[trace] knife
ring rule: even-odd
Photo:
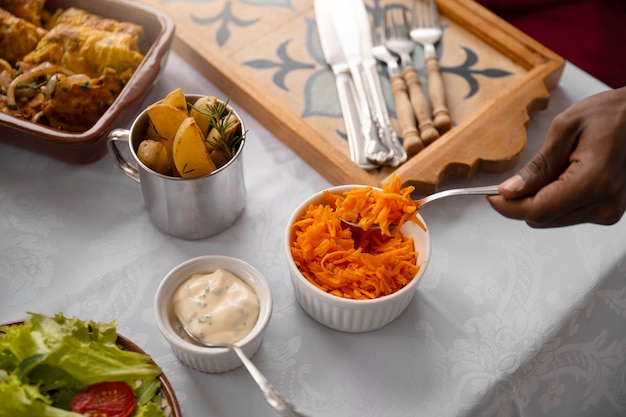
[[[351,160],[363,169],[374,169],[377,165],[369,161],[365,154],[365,141],[361,127],[361,122],[354,83],[351,77],[348,63],[341,46],[337,44],[337,35],[332,17],[332,0],[314,0],[314,6],[318,33],[325,61],[331,68],[335,77],[337,90],[346,128]]]
[[[354,16],[361,45],[361,50],[363,61],[363,65],[366,71],[367,88],[371,97],[381,128],[381,140],[392,150],[393,158],[389,165],[396,167],[407,160],[407,155],[405,150],[398,139],[397,134],[390,120],[377,69],[376,60],[372,52],[373,45],[372,44],[373,33],[371,29],[368,15],[362,0],[347,0],[353,10],[350,16]]]
[[[362,44],[360,40],[360,30],[354,18],[354,12],[350,1],[346,0],[337,1],[333,0],[331,11],[339,42],[347,59],[359,103],[362,128],[365,138],[365,154],[368,159],[380,165],[384,164],[391,160],[393,155],[388,146],[381,141],[383,129],[379,115],[373,102],[373,96],[367,80],[367,71],[363,64],[363,55]]]

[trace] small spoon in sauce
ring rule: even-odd
[[[282,396],[270,383],[255,365],[246,355],[240,347],[234,344],[222,343],[209,343],[202,340],[192,333],[181,321],[181,325],[186,334],[198,344],[208,348],[226,348],[235,352],[251,375],[261,390],[269,405],[275,409],[280,416],[287,417],[306,417],[305,415],[297,411],[291,403],[282,397]]]
[[[424,205],[441,198],[460,195],[495,195],[499,194],[498,189],[499,185],[489,185],[491,186],[486,186],[463,188],[444,190],[427,196],[417,200],[415,200],[416,206],[418,210]],[[352,227],[360,228],[358,222],[347,221],[341,217],[341,221]],[[379,230],[381,226],[374,224],[369,226],[368,230]]]

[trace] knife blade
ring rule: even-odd
[[[361,110],[360,114],[365,140],[365,154],[371,161],[381,165],[387,163],[393,156],[389,147],[381,141],[382,126],[373,102],[373,97],[367,82],[367,72],[363,64],[363,55],[368,51],[363,51],[360,39],[360,30],[354,18],[354,9],[348,0],[333,1],[331,12],[339,42],[347,59]]]
[[[377,165],[369,161],[365,154],[365,140],[361,127],[360,110],[358,104],[354,85],[347,60],[340,45],[337,44],[337,35],[331,14],[332,8],[331,0],[314,0],[314,6],[319,39],[325,61],[331,68],[335,77],[337,91],[342,112],[344,119],[349,147],[351,160],[360,167],[367,170],[375,168]]]
[[[400,143],[396,131],[391,123],[380,81],[375,58],[372,52],[372,42],[373,34],[366,9],[362,0],[344,0],[339,3],[348,3],[352,11],[349,16],[353,16],[356,26],[356,33],[358,37],[362,59],[362,63],[365,73],[366,90],[370,97],[370,101],[373,105],[376,117],[379,124],[381,141],[390,149],[392,155],[390,165],[395,167],[406,161],[407,157],[406,151]]]

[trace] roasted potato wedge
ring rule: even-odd
[[[209,174],[214,171],[216,167],[205,147],[204,138],[201,131],[193,117],[187,117],[180,125],[176,133],[173,144],[173,159],[177,170],[182,178],[193,178]]]
[[[239,120],[232,114],[223,117],[225,118],[219,122],[224,124],[223,136],[215,127],[212,127],[206,136],[209,143],[214,144],[227,143],[234,135],[238,133],[240,124]]]
[[[198,99],[192,106],[189,110],[189,115],[194,118],[202,133],[206,137],[209,130],[211,118],[209,114],[212,112],[207,109],[215,109],[219,103],[217,98],[213,96],[203,96]]]
[[[205,146],[206,146],[209,153],[213,151],[218,149],[218,146],[217,146],[220,142],[222,137],[218,131],[214,128],[210,128],[207,135],[206,134]]]
[[[145,135],[145,139],[143,140],[151,140],[160,141],[162,140],[159,136],[157,131],[156,130],[154,125],[151,120],[149,120],[147,129]]]
[[[162,104],[168,104],[187,112],[187,105],[186,98],[184,92],[182,88],[177,89],[172,91],[163,99]]]
[[[226,128],[224,131],[224,135],[223,140],[230,141],[232,137],[238,133],[240,128],[240,122],[234,114],[231,113],[224,117],[227,118],[225,122]]]
[[[217,149],[213,149],[215,150],[210,151],[210,156],[212,160],[216,166],[216,168],[219,168],[225,165],[230,159],[230,158],[225,152],[225,151]]]
[[[137,152],[137,156],[141,162],[154,171],[163,175],[171,175],[170,162],[170,154],[163,143],[159,141],[147,139],[140,142]]]
[[[171,153],[173,150],[173,142],[177,131],[182,122],[188,117],[187,112],[180,109],[169,104],[160,103],[155,105],[150,106],[147,110],[148,115],[156,131],[159,138]]]

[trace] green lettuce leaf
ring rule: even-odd
[[[0,380],[0,412],[0,417],[30,417],[34,416],[43,417],[82,417],[81,415],[52,406],[52,402],[50,398],[40,392],[36,385],[30,385],[22,383],[16,375],[9,374]]]
[[[91,321],[83,321],[77,318],[69,319],[58,313],[54,318],[39,314],[30,313],[30,317],[22,324],[1,329],[5,334],[0,336],[0,351],[9,352],[13,355],[17,364],[20,377],[28,377],[31,381],[40,383],[44,389],[58,389],[67,384],[74,389],[80,389],[95,383],[109,381],[121,381],[132,382],[136,380],[151,380],[162,374],[160,368],[152,363],[149,356],[141,353],[122,350],[116,344],[117,336],[115,323],[98,323]]]
[[[148,402],[138,406],[133,417],[163,417],[164,414],[160,406],[153,402]]]

